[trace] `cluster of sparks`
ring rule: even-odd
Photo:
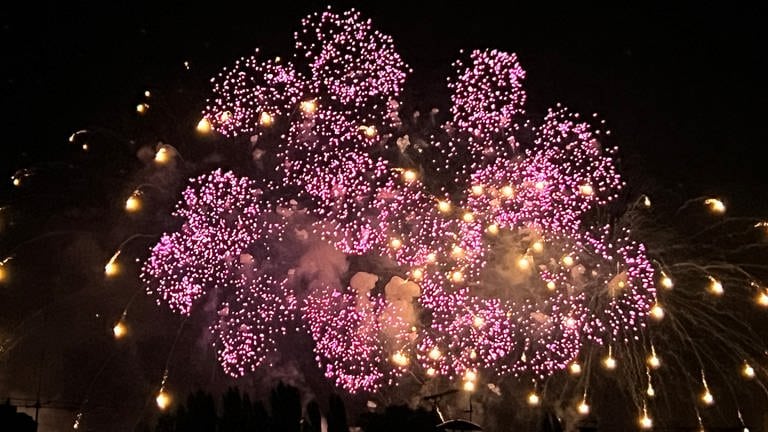
[[[404,375],[450,380],[473,392],[479,379],[509,375],[541,381],[561,371],[580,375],[588,346],[602,346],[608,354],[601,363],[608,371],[618,367],[612,350],[634,342],[645,346],[643,333],[649,319],[661,320],[665,315],[655,288],[672,289],[674,282],[649,255],[628,224],[597,222],[596,216],[620,196],[624,183],[613,160],[618,148],[602,146],[606,132],[557,104],[539,123],[525,118],[524,72],[515,55],[495,50],[474,51],[454,64],[455,75],[447,81],[451,96],[451,117],[419,146],[409,144],[408,129],[399,118],[400,98],[408,70],[389,37],[378,32],[355,11],[338,14],[329,10],[306,17],[296,35],[293,59],[261,59],[259,54],[238,61],[212,79],[213,94],[197,127],[199,133],[248,138],[251,158],[273,164],[259,177],[218,170],[191,179],[174,214],[182,222],[179,230],[162,235],[143,266],[141,278],[149,294],[179,315],[190,316],[195,310],[216,311],[209,325],[221,365],[228,374],[238,378],[271,363],[288,328],[302,328],[314,341],[315,359],[327,377],[349,392],[374,391],[393,384]],[[352,274],[344,264],[332,269],[299,270],[327,250],[364,261],[388,262],[398,275],[377,275],[377,266]],[[647,397],[655,396],[650,373],[661,365],[653,344],[647,362]],[[154,161],[165,165],[178,154],[173,146],[159,145]],[[140,211],[142,190],[138,187],[125,202],[126,211]],[[640,428],[653,427],[644,401],[638,407]],[[725,212],[723,201],[712,198],[703,202],[714,214]],[[722,282],[708,275],[710,294],[723,295]],[[119,250],[105,266],[106,275],[117,274]],[[715,402],[702,371],[703,404]],[[590,412],[585,388],[576,410],[582,416]],[[757,303],[768,307],[768,290],[757,284]],[[122,318],[112,330],[119,339],[128,331]],[[542,401],[534,386],[526,401],[534,407]],[[164,377],[157,403],[168,406]],[[742,375],[754,378],[755,370],[745,361]],[[17,187],[29,174],[19,171],[12,180]],[[143,114],[149,106],[141,103],[136,112]],[[650,208],[648,196],[637,202]],[[5,275],[0,261],[0,283]]]
[[[316,343],[317,358],[327,375],[349,391],[374,390],[412,369],[430,376],[461,378],[480,370],[545,377],[575,362],[585,342],[609,345],[640,331],[655,300],[654,273],[642,245],[630,239],[629,230],[608,226],[596,228],[586,223],[588,213],[617,197],[623,184],[611,157],[615,150],[602,148],[597,131],[563,108],[550,111],[539,126],[520,120],[526,96],[521,83],[525,75],[515,55],[497,51],[473,51],[466,62],[455,62],[456,78],[450,81],[453,118],[442,127],[449,142],[435,145],[445,167],[460,166],[449,187],[427,188],[417,168],[395,166],[383,155],[387,144],[402,135],[398,100],[407,71],[389,37],[378,32],[355,12],[339,14],[328,11],[309,16],[296,34],[296,64],[281,59],[261,60],[256,56],[240,60],[213,79],[213,96],[198,127],[228,136],[247,135],[255,152],[274,152],[283,185],[269,185],[220,171],[193,180],[175,214],[185,222],[179,231],[162,236],[144,267],[143,278],[150,292],[176,312],[187,315],[205,294],[214,293],[219,317],[212,327],[225,371],[237,377],[258,367],[292,318],[305,323]],[[296,189],[313,220],[312,232],[347,255],[375,254],[389,258],[402,268],[401,284],[416,284],[416,292],[403,297],[373,288],[318,286],[292,293],[287,273],[279,275],[280,262],[270,249],[288,222],[275,216],[277,205],[261,198],[263,187]]]

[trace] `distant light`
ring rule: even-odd
[[[125,210],[129,212],[135,212],[141,210],[141,206],[140,191],[134,191],[129,198],[125,201]]]
[[[420,281],[423,277],[423,270],[420,268],[415,268],[411,273],[412,278],[417,281]]]
[[[603,363],[604,367],[608,370],[612,370],[616,369],[617,365],[617,362],[615,358],[610,354],[608,356],[603,359]]]
[[[507,185],[501,188],[501,193],[504,197],[508,198],[512,198],[514,195],[514,190],[511,186]]]
[[[582,367],[578,362],[574,361],[574,362],[570,364],[569,369],[570,374],[573,375],[580,375],[582,371]]]
[[[170,394],[163,389],[161,389],[158,393],[155,399],[157,405],[160,410],[166,410],[170,405],[172,400]]]
[[[546,186],[546,184],[544,181],[540,181],[535,183],[535,188],[540,191],[544,190]]]
[[[470,223],[474,221],[475,219],[474,214],[471,212],[465,212],[462,217],[462,220],[467,223]]]
[[[587,404],[585,400],[581,400],[583,401],[578,405],[577,409],[579,414],[581,415],[585,415],[589,414],[590,410],[590,406]]]
[[[464,278],[463,274],[462,272],[457,270],[458,271],[454,271],[451,275],[451,278],[454,283],[459,283],[463,282]]]
[[[656,354],[654,350],[651,355],[647,358],[647,364],[653,369],[657,369],[661,366],[661,362],[657,355]]]
[[[169,162],[171,158],[171,153],[166,146],[161,145],[156,152],[154,159],[156,163],[163,165]]]
[[[529,257],[525,256],[523,256],[517,260],[517,266],[520,270],[524,271],[529,269],[531,264]]]
[[[650,316],[656,320],[659,321],[663,319],[665,315],[665,312],[662,306],[657,302],[650,310]]]
[[[268,127],[272,125],[274,121],[273,116],[268,113],[267,111],[261,113],[259,120],[260,125],[265,126],[263,127]]]
[[[151,92],[148,90],[146,90],[144,91],[144,95],[146,98],[150,98],[151,96]]]
[[[399,351],[395,353],[394,353],[391,358],[392,361],[396,366],[403,367],[407,366],[409,363],[409,358],[403,353]]]
[[[12,180],[13,185],[17,187],[19,187],[21,184],[21,178],[19,177],[13,177]]]
[[[446,213],[450,212],[451,208],[451,204],[449,201],[445,200],[439,200],[437,206],[438,210],[442,213]]]
[[[701,397],[702,402],[707,405],[711,405],[714,404],[714,398],[710,391],[706,388],[705,390]]]
[[[584,185],[579,186],[579,191],[582,195],[586,196],[590,196],[594,194],[594,190],[592,186],[588,184],[584,184]]]
[[[208,118],[204,117],[197,123],[196,127],[196,131],[201,134],[205,135],[210,133],[212,129],[212,126]]]
[[[371,125],[364,125],[359,127],[359,128],[367,138],[375,138],[378,132],[375,126]]]
[[[711,276],[707,276],[710,281],[709,290],[713,295],[720,296],[724,293],[724,289],[722,283],[718,280]]]
[[[653,426],[653,422],[651,418],[646,414],[644,413],[639,419],[639,424],[642,429],[651,429]]]
[[[492,235],[494,235],[498,234],[499,230],[499,228],[497,224],[490,224],[487,228],[487,232]]]
[[[755,371],[754,369],[749,363],[745,362],[743,367],[742,370],[742,374],[745,378],[750,379],[754,378],[755,376]]]
[[[436,254],[434,253],[429,253],[426,258],[428,263],[435,263],[437,258]]]
[[[396,250],[402,247],[402,240],[398,238],[393,238],[392,240],[391,238],[390,244],[391,248]]]
[[[758,293],[756,300],[757,304],[763,307],[768,307],[768,290],[762,290],[762,291]]]
[[[648,386],[646,390],[646,394],[650,397],[652,398],[655,397],[655,390],[650,382],[649,382]]]
[[[224,112],[220,112],[217,116],[219,122],[223,124],[228,122],[232,117],[232,113],[229,111],[222,111]]]
[[[4,282],[6,280],[7,276],[7,272],[5,269],[3,264],[1,262],[0,265],[0,283]]]
[[[539,253],[543,252],[544,248],[544,244],[540,241],[535,241],[531,246],[531,247],[535,253]]]
[[[721,214],[725,212],[726,208],[724,204],[720,199],[714,198],[709,198],[704,201],[704,204],[708,206],[711,212],[717,214]]]
[[[116,323],[112,329],[115,339],[120,339],[127,335],[128,329],[122,319]]]
[[[574,260],[572,256],[568,255],[565,255],[562,259],[562,263],[567,267],[569,267],[573,265],[574,264]]]
[[[141,115],[145,114],[148,110],[149,109],[149,105],[145,103],[138,103],[136,107],[136,112]]]
[[[436,370],[432,367],[431,367],[426,370],[427,375],[431,377],[436,375]]]
[[[650,208],[652,204],[650,199],[648,196],[644,196],[643,199],[643,204],[646,208]]]
[[[661,272],[662,276],[660,280],[660,283],[663,288],[668,289],[668,290],[673,288],[674,284],[671,278],[667,276],[664,272]]]
[[[475,316],[472,323],[474,327],[479,329],[480,328],[484,326],[485,322],[484,318],[481,316]]]
[[[476,387],[474,382],[470,381],[465,381],[463,384],[463,389],[466,391],[470,392],[474,392]]]
[[[300,107],[301,111],[308,115],[311,115],[315,113],[317,109],[317,104],[315,100],[307,100],[300,103]]]
[[[121,252],[118,250],[110,259],[104,268],[105,276],[110,277],[117,275],[119,272],[119,266],[116,260],[119,256]]]
[[[553,281],[548,281],[546,285],[548,290],[553,291],[556,289],[556,283]]]
[[[473,370],[470,369],[465,372],[463,380],[471,382],[475,382],[477,378],[477,373]]]
[[[435,347],[431,349],[428,355],[428,357],[432,360],[437,360],[441,358],[442,354],[440,350],[436,347]]]
[[[484,190],[483,186],[481,185],[474,185],[471,187],[471,191],[473,195],[478,196],[483,194]]]
[[[418,175],[415,170],[407,169],[403,171],[402,177],[405,182],[410,183],[411,183],[417,180],[418,176]]]
[[[540,398],[535,392],[531,392],[527,397],[527,401],[529,406],[538,406],[540,403]]]

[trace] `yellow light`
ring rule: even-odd
[[[363,133],[366,137],[371,138],[375,137],[377,134],[377,130],[375,126],[371,125],[364,125],[359,128]]]
[[[232,117],[232,113],[229,111],[223,111],[217,115],[218,119],[219,122],[223,124],[228,122]]]
[[[436,375],[436,370],[433,368],[431,367],[426,370],[427,375],[431,377]]]
[[[0,266],[0,283],[4,282],[7,277],[7,273],[3,265],[1,263]]]
[[[409,363],[409,358],[403,353],[399,351],[392,355],[391,359],[394,364],[400,367],[404,367],[408,365]]]
[[[652,398],[655,397],[655,390],[651,383],[649,382],[646,392],[647,395]]]
[[[577,410],[580,415],[585,415],[589,414],[590,410],[590,406],[586,403],[586,400],[582,400],[582,402],[578,405]]]
[[[531,264],[528,257],[526,256],[522,256],[524,257],[519,258],[517,262],[517,266],[519,269],[524,271],[529,269]]]
[[[550,281],[546,283],[548,284],[546,285],[548,290],[553,291],[556,289],[556,285],[554,281]]]
[[[722,295],[724,293],[724,289],[722,283],[718,280],[711,276],[707,276],[710,281],[709,290],[711,294],[718,296]]]
[[[156,152],[155,157],[154,159],[156,163],[161,164],[165,164],[170,160],[171,156],[171,154],[167,147],[163,146],[160,146]]]
[[[539,181],[535,183],[535,188],[540,191],[544,189],[546,187],[546,183],[543,181]]]
[[[398,238],[393,238],[390,242],[390,246],[394,249],[399,249],[401,246],[402,248],[402,240],[401,240]]]
[[[412,270],[411,276],[412,276],[414,280],[418,281],[422,279],[423,277],[423,270],[419,268]]]
[[[570,364],[569,369],[570,374],[576,376],[576,375],[580,375],[582,371],[582,367],[581,366],[578,362],[574,361],[574,362]]]
[[[613,370],[617,367],[617,363],[615,358],[613,358],[610,352],[606,358],[604,358],[603,363],[604,367],[608,370]]]
[[[127,327],[122,320],[119,320],[114,326],[112,330],[113,334],[116,339],[120,339],[126,335],[128,331]]]
[[[643,199],[643,204],[646,208],[650,208],[652,204],[650,199],[648,196],[644,196]]]
[[[212,126],[208,118],[203,117],[197,124],[196,127],[196,131],[201,134],[208,134],[212,131]]]
[[[437,258],[435,253],[429,253],[426,258],[429,263],[433,263],[436,262],[436,258]]]
[[[701,397],[702,402],[707,405],[711,405],[714,404],[714,398],[708,388],[705,388],[705,390]]]
[[[438,210],[442,213],[446,213],[450,212],[451,208],[451,205],[449,201],[445,200],[440,200],[442,201],[438,201],[438,207],[437,205]]]
[[[469,356],[471,360],[475,360],[477,357],[477,352],[473,349],[472,351],[471,349]]]
[[[160,410],[166,410],[170,405],[172,400],[170,394],[163,389],[161,389],[158,393],[155,399],[157,405]]]
[[[482,195],[484,191],[484,187],[481,185],[474,185],[471,187],[471,191],[473,195],[477,196]]]
[[[464,375],[464,380],[470,382],[475,382],[477,378],[477,373],[473,370],[467,370]]]
[[[452,250],[451,254],[455,257],[459,257],[463,256],[463,248],[462,248],[456,244],[452,249]]]
[[[441,358],[442,354],[440,350],[436,347],[435,347],[431,349],[428,355],[428,357],[432,360],[437,360]]]
[[[17,187],[21,185],[21,179],[18,177],[14,177],[12,180],[13,185]]]
[[[538,406],[540,403],[540,398],[535,392],[531,392],[527,397],[527,401],[530,406]]]
[[[725,212],[726,208],[724,204],[720,199],[714,198],[709,198],[704,201],[704,204],[708,206],[711,212],[717,214],[721,214]]]
[[[754,369],[749,363],[745,362],[742,371],[743,376],[748,379],[751,379],[755,377],[755,371]]]
[[[651,317],[658,321],[663,319],[665,315],[665,312],[661,305],[657,302],[650,310],[650,313]]]
[[[136,108],[137,113],[142,115],[146,113],[149,108],[149,105],[145,103],[141,103],[137,105]]]
[[[262,126],[267,127],[271,126],[273,124],[274,120],[273,116],[268,113],[267,111],[261,113],[259,120],[259,122]]]
[[[562,263],[567,267],[569,267],[573,265],[574,263],[574,258],[569,255],[567,255],[562,258]]]
[[[584,184],[584,185],[579,186],[579,190],[582,195],[589,196],[593,195],[594,191],[593,187],[592,186],[588,184]]]
[[[317,105],[315,100],[305,100],[307,101],[302,101],[300,105],[300,109],[307,115],[311,115],[315,113],[317,108]]]
[[[543,252],[544,248],[544,244],[540,241],[535,241],[531,246],[532,250],[536,253],[540,253]]]
[[[104,268],[105,274],[106,276],[111,277],[117,275],[119,272],[119,266],[116,260],[120,254],[119,249],[110,259]]]
[[[653,369],[657,369],[661,366],[661,362],[659,358],[656,354],[654,349],[652,347],[652,353],[647,359],[647,365]]]
[[[497,224],[492,224],[487,227],[487,232],[492,235],[494,235],[498,234],[499,230],[499,228]]]
[[[89,147],[87,143],[83,143],[82,146],[81,145],[83,151],[88,151],[89,149]]]
[[[482,328],[485,323],[485,321],[483,317],[479,316],[475,316],[473,319],[473,326],[476,328]]]
[[[410,183],[411,183],[417,180],[418,176],[416,172],[416,171],[409,169],[403,171],[402,177],[405,182]]]
[[[451,278],[454,283],[459,283],[463,282],[464,278],[463,274],[462,272],[457,270],[458,271],[454,271],[451,275]]]
[[[768,307],[768,292],[764,290],[758,294],[756,300],[757,304],[763,307]]]
[[[674,284],[671,278],[669,278],[666,274],[662,272],[662,276],[660,280],[660,283],[663,288],[668,289],[668,290],[673,288]]]
[[[646,414],[648,413],[644,413],[639,419],[639,424],[642,429],[651,429],[653,426],[653,422],[651,418]]]
[[[147,89],[144,93],[144,95],[146,98],[150,98],[151,96],[151,92],[148,90]]]
[[[475,219],[474,215],[470,212],[467,212],[463,214],[462,219],[464,222],[469,223],[473,222]]]
[[[471,381],[465,381],[463,384],[463,389],[466,391],[470,392],[474,392],[475,390],[475,383]]]
[[[134,192],[126,201],[125,206],[125,210],[129,212],[135,212],[141,209],[141,205],[140,194],[138,191],[134,191]]]
[[[501,188],[501,193],[504,197],[508,198],[512,198],[514,195],[514,190],[511,186],[507,185]]]

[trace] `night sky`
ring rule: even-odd
[[[0,256],[15,249],[26,273],[0,288],[0,339],[16,340],[10,352],[0,352],[0,397],[34,398],[38,388],[55,409],[44,410],[44,431],[71,426],[72,411],[87,398],[101,402],[88,406],[104,419],[112,409],[119,424],[107,430],[130,430],[144,418],[181,322],[139,292],[132,304],[143,323],[135,325],[136,340],[113,344],[108,328],[139,287],[135,276],[105,283],[99,267],[122,240],[146,228],[144,220],[125,221],[121,208],[131,178],[141,169],[135,157],[138,148],[166,139],[185,152],[216,144],[178,140],[191,135],[205,101],[208,79],[227,64],[259,47],[270,54],[287,56],[300,18],[325,6],[327,2],[210,3],[200,7],[187,2],[153,4],[114,2],[15,3],[0,12],[0,91],[3,107],[0,206],[11,205],[18,227],[6,236],[0,231]],[[435,106],[447,112],[448,102],[444,79],[460,49],[495,48],[516,53],[527,74],[528,113],[541,114],[556,101],[584,114],[598,113],[609,125],[631,193],[659,192],[680,200],[705,195],[723,196],[735,216],[768,215],[766,156],[764,67],[765,9],[759,6],[706,6],[695,4],[657,8],[642,2],[631,6],[532,6],[510,2],[503,12],[494,2],[474,1],[456,4],[411,2],[332,2],[336,11],[353,6],[374,21],[375,27],[392,36],[405,62],[414,70],[406,85],[405,107],[427,111]],[[201,386],[219,390],[232,382],[223,378],[206,343],[192,332],[181,337],[172,362],[190,362],[191,373],[179,373],[189,389]],[[91,156],[84,157],[66,139],[79,129],[99,130]],[[27,191],[15,191],[9,180],[16,170],[33,167],[38,173]],[[170,208],[181,185],[173,183],[156,198],[160,208]],[[148,89],[154,117],[138,118],[135,110]],[[79,233],[59,236],[18,248],[18,244],[46,233],[72,230]],[[139,255],[150,243],[137,241],[129,249]],[[255,377],[243,386],[259,387],[261,378]]]

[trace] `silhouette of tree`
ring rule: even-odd
[[[348,432],[349,430],[344,402],[337,394],[331,394],[329,401],[329,412],[327,417],[328,427],[328,432]]]
[[[302,407],[299,392],[295,387],[287,386],[281,382],[271,393],[272,423],[271,432],[300,432]]]
[[[383,413],[366,413],[361,416],[360,421],[361,428],[366,432],[387,432],[391,431],[404,432],[412,432],[435,431],[435,426],[440,423],[439,418],[432,412],[422,409],[414,410],[405,405],[395,405],[386,407]]]
[[[5,404],[0,405],[0,431],[17,432],[35,432],[37,428],[37,425],[33,419],[28,415],[24,413],[19,413],[16,406],[11,405],[10,400],[7,400]]]
[[[303,432],[321,432],[321,428],[322,418],[321,411],[318,403],[314,400],[313,400],[307,404],[306,409],[307,419],[303,426]]]

